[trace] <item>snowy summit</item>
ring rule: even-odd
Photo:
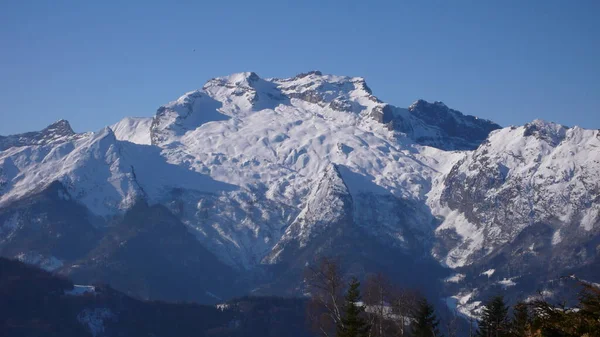
[[[116,250],[127,249],[128,241],[107,244],[115,219],[137,219],[137,204],[168,210],[168,223],[185,228],[181,237],[188,236],[218,262],[238,273],[250,273],[268,265],[281,265],[283,272],[295,272],[316,253],[370,251],[369,256],[356,255],[357,263],[387,263],[386,256],[404,256],[406,263],[434,263],[444,283],[458,286],[467,281],[519,284],[523,270],[504,268],[500,260],[519,259],[524,266],[554,263],[557,269],[589,264],[597,254],[581,246],[598,237],[600,216],[600,151],[599,131],[535,121],[524,126],[503,128],[492,122],[453,110],[443,103],[418,100],[405,109],[378,100],[362,77],[333,76],[314,71],[283,79],[261,77],[251,71],[209,80],[201,89],[191,91],[158,109],[153,118],[127,118],[97,132],[75,134],[66,121],[58,122],[41,131],[0,138],[0,249],[3,255],[34,254],[61,261],[63,270],[78,272],[89,251],[67,252],[45,245],[31,246],[25,238],[44,218],[53,223],[53,234],[66,241],[64,232],[74,221],[48,211],[55,204],[85,214],[90,224],[90,243]],[[43,210],[36,219],[28,215],[28,204]],[[578,259],[561,257],[560,252],[578,251]],[[106,259],[114,256],[93,251]]]

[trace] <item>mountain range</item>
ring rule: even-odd
[[[600,131],[536,120],[522,126],[507,127],[451,109],[443,103],[418,100],[405,109],[378,100],[363,78],[327,75],[314,71],[288,78],[262,78],[251,71],[209,80],[204,86],[158,108],[153,117],[126,118],[97,132],[76,133],[64,119],[38,132],[0,137],[0,254],[64,274],[79,283],[107,282],[123,292],[147,299],[194,300],[212,304],[245,293],[299,295],[303,294],[302,270],[319,256],[339,256],[348,274],[362,275],[382,271],[404,285],[420,288],[465,316],[475,315],[485,297],[504,289],[510,300],[525,299],[538,293],[559,297],[560,276],[572,274],[600,283]]]

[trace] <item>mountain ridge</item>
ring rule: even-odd
[[[0,237],[0,248],[11,246],[11,256],[28,253],[25,243],[15,236],[20,227],[32,222],[15,215],[13,204],[59,180],[65,192],[55,198],[68,198],[91,212],[89,216],[102,218],[100,228],[108,228],[141,201],[166,208],[173,216],[168,223],[181,223],[203,247],[224,264],[247,277],[248,282],[259,289],[273,277],[287,281],[268,288],[275,292],[302,291],[300,268],[320,254],[350,254],[356,261],[355,269],[367,273],[394,266],[385,253],[403,257],[398,266],[414,261],[437,261],[436,278],[456,271],[477,285],[472,301],[490,291],[479,275],[490,268],[496,270],[495,276],[510,279],[519,287],[519,277],[525,280],[527,269],[497,266],[500,255],[539,271],[527,277],[536,280],[546,274],[538,267],[565,255],[560,264],[562,272],[595,263],[598,255],[594,244],[599,232],[600,186],[592,179],[600,173],[599,132],[537,120],[524,126],[503,128],[492,122],[458,112],[441,103],[418,100],[406,109],[387,104],[375,97],[363,78],[329,75],[314,71],[286,79],[262,78],[251,72],[210,79],[204,86],[160,107],[153,118],[127,118],[98,132],[78,134],[49,133],[60,137],[40,137],[39,133],[11,136],[13,146],[0,149]],[[453,286],[438,296],[457,296],[467,290]],[[77,259],[61,259],[62,269],[67,274]],[[533,284],[523,282],[522,292],[534,292]],[[353,244],[371,253],[349,252]],[[273,270],[285,270],[280,274],[272,275]],[[187,260],[182,252],[179,261]]]

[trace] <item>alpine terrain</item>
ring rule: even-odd
[[[595,283],[600,280],[600,131],[564,126],[539,120],[520,126],[505,127],[449,108],[443,103],[418,100],[406,109],[379,101],[362,78],[327,75],[315,71],[288,78],[262,78],[251,72],[210,79],[204,86],[160,107],[152,118],[126,118],[97,132],[75,133],[64,119],[38,132],[0,137],[0,254],[67,275],[77,283],[107,282],[120,291],[146,299],[193,300],[214,304],[242,294],[299,295],[303,293],[302,271],[319,256],[341,256],[349,273],[362,275],[382,270],[406,285],[418,287],[465,315],[475,314],[486,296],[504,288],[510,300],[525,299],[540,291],[555,297],[560,277],[572,274]]]

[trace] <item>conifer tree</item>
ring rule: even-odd
[[[415,313],[415,320],[412,324],[412,336],[417,337],[436,337],[441,336],[438,329],[439,321],[436,316],[434,310],[433,306],[428,303],[425,299],[421,300]]]
[[[523,337],[528,336],[528,332],[530,328],[531,324],[531,317],[528,305],[523,302],[519,302],[514,306],[513,311],[513,319],[511,323],[511,332],[512,336],[517,337]]]
[[[496,296],[488,301],[483,310],[481,321],[479,323],[479,328],[477,336],[484,337],[501,337],[510,336],[508,314],[508,308],[505,303],[503,296]]]
[[[583,285],[584,289],[580,295],[580,311],[575,314],[580,316],[579,321],[581,325],[579,331],[582,335],[586,334],[591,337],[595,337],[600,336],[600,289],[597,285],[588,283],[580,283]]]
[[[359,303],[361,299],[360,290],[360,283],[356,278],[352,278],[349,284],[349,288],[345,296],[344,311],[344,315],[340,323],[337,328],[337,337],[364,337],[368,336],[370,328],[364,317],[365,307]]]

